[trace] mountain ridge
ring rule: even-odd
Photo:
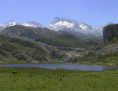
[[[45,43],[49,45],[51,45],[59,47],[75,47],[73,48],[77,47],[75,48],[80,47],[85,47],[89,46],[89,47],[93,45],[96,45],[96,43],[99,43],[95,40],[102,40],[98,38],[91,39],[87,36],[83,34],[77,35],[79,34],[75,35],[75,33],[71,33],[66,31],[53,31],[47,28],[40,28],[42,27],[35,28],[27,27],[20,25],[16,25],[14,26],[8,27],[1,32],[3,34],[11,36],[15,36],[23,38],[27,38],[32,39],[36,41],[41,41],[39,42]],[[89,43],[90,42],[92,43]]]
[[[102,32],[103,30],[103,26],[98,26],[94,27],[83,22],[79,22],[71,19],[65,18],[63,18],[55,17],[48,26],[44,26],[40,23],[33,21],[28,21],[24,23],[20,24],[22,23],[17,23],[17,22],[12,20],[5,24],[0,24],[0,31],[2,31],[6,28],[12,26],[18,25],[22,25],[28,27],[32,27],[36,28],[38,27],[47,28],[54,31],[65,31],[78,34],[81,33],[87,35],[93,36],[94,37],[98,37],[103,36]]]

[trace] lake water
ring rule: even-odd
[[[66,69],[71,70],[86,71],[98,71],[109,70],[118,69],[118,67],[112,67],[97,65],[87,65],[79,64],[65,63],[43,63],[39,64],[0,64],[0,67],[24,67],[39,68],[54,69]]]

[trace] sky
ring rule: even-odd
[[[22,23],[28,21],[35,21],[39,22],[44,25],[47,26],[52,20],[55,17],[65,18],[69,18],[77,21],[84,22],[93,26],[106,25],[104,24],[113,23],[118,23],[118,0],[0,0],[0,24],[6,23],[7,22],[11,20],[14,20],[18,22],[18,23]]]

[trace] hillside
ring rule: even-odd
[[[105,25],[103,32],[103,39],[105,43],[109,43],[109,42],[113,41],[114,38],[118,38],[118,24],[111,24],[106,26]]]
[[[15,37],[13,38],[14,37],[3,36],[5,35],[0,35],[0,61],[3,62],[10,61],[8,62],[12,61],[10,62],[14,61],[14,62],[19,60],[26,61],[37,61],[35,60],[42,61],[47,61],[47,55],[48,57],[47,52],[48,52],[42,44],[36,43],[32,41],[20,39]]]
[[[104,29],[103,33],[104,37],[103,35],[104,43],[104,47],[99,50],[92,52],[89,53],[82,58],[79,59],[79,61],[81,60],[82,62],[80,63],[85,63],[96,64],[100,64],[111,65],[118,66],[118,34],[117,36],[118,32],[118,24],[110,24],[112,25],[105,26]]]
[[[90,52],[86,55],[84,55],[84,57],[78,59],[78,63],[91,64],[102,64],[103,65],[104,64],[105,65],[118,66],[118,44],[111,44],[109,45],[108,45],[97,51],[91,52]]]
[[[109,25],[104,27],[103,36],[104,42],[104,46],[101,39],[97,39],[95,38],[91,40],[92,39],[88,39],[84,34],[83,37],[79,36],[74,33],[73,33],[66,31],[53,31],[49,29],[40,27],[35,27],[37,28],[31,27],[26,27],[21,25],[17,25],[9,27],[8,27],[1,32],[1,40],[0,40],[2,45],[0,46],[1,58],[2,62],[6,60],[23,60],[20,62],[28,61],[32,62],[39,61],[39,62],[43,61],[47,62],[52,61],[69,62],[83,63],[90,64],[97,64],[114,65],[118,65],[118,43],[117,28],[117,24],[113,25]]]
[[[58,61],[62,62],[63,61],[74,62],[78,61],[78,58],[80,58],[88,53],[89,51],[94,50],[99,50],[102,46],[102,40],[100,39],[87,39],[84,35],[83,37],[79,36],[74,33],[72,33],[65,31],[53,31],[46,28],[39,27],[33,28],[35,27],[27,27],[20,25],[16,25],[14,26],[8,27],[1,32],[0,41],[1,41],[1,45],[0,49],[1,53],[1,63],[7,61],[7,62],[10,60],[15,62],[20,60],[22,62],[27,62],[27,61],[31,62],[38,61],[42,62],[43,61],[47,62],[52,61]]]
[[[80,37],[82,36],[78,36],[73,33],[72,33],[65,31],[53,31],[46,28],[43,28],[39,27],[35,28],[27,27],[19,25],[14,25],[16,26],[7,27],[2,33],[6,35],[13,36],[17,36],[21,38],[27,38],[32,39],[38,42],[46,43],[46,44],[58,47],[65,47],[80,48],[92,48],[94,46],[95,46],[94,48],[99,48],[98,44],[99,45],[101,45],[102,41],[101,39],[95,39],[95,38],[91,40],[92,39],[87,39],[86,36]]]
[[[48,61],[58,59],[58,60],[63,58],[64,55],[63,53],[60,54],[59,52],[54,54],[52,53],[57,51],[59,50],[54,47],[49,46],[38,42],[36,42],[32,40],[27,39],[23,39],[15,37],[11,37],[4,35],[0,35],[0,63],[15,63],[19,62],[17,63],[22,62],[33,62],[38,61],[36,62]],[[58,57],[54,58],[55,54]],[[61,56],[62,54],[63,56]]]
[[[37,42],[30,39],[24,38],[23,38],[8,36],[0,34],[0,63],[18,63],[35,62],[53,62],[60,61],[58,62],[69,61],[76,61],[76,58],[81,57],[87,53],[89,51],[81,48],[75,48],[59,47],[49,46],[49,45],[41,43],[42,42]]]

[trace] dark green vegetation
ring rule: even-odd
[[[64,31],[53,31],[46,28],[41,28],[39,27],[35,28],[27,27],[19,25],[14,26],[6,28],[2,33],[1,31],[0,42],[0,62],[3,63],[16,63],[20,60],[21,64],[23,62],[47,62],[51,61],[56,62],[66,62],[64,61],[77,63],[96,64],[114,65],[117,66],[118,64],[118,24],[112,24],[104,27],[103,36],[103,40],[100,38],[94,38],[92,39],[82,34],[81,33],[77,35],[78,34],[70,32]],[[104,44],[103,42],[104,39]]]
[[[1,34],[0,39],[0,60],[4,62],[8,61],[9,62],[15,61],[13,62],[20,60],[28,60],[26,61],[38,60],[42,61],[46,60],[46,56],[47,56],[46,54],[46,50],[41,46],[37,43],[35,43],[31,41],[20,39],[14,37],[14,38],[6,36],[2,36]]]
[[[93,49],[93,50],[97,50],[101,48],[102,41],[100,39],[90,40],[92,39],[83,38],[79,37],[79,36],[69,32],[63,31],[58,31],[58,32],[50,30],[46,28],[39,28],[41,27],[35,28],[27,27],[19,25],[14,26],[10,27],[9,27],[2,31],[0,37],[1,46],[0,44],[0,62],[3,63],[18,63],[19,59],[21,63],[28,62],[37,62],[35,61],[46,62],[51,61],[55,62],[60,61],[60,62],[65,61],[71,61],[75,62],[77,58],[87,53],[87,51]]]
[[[117,91],[118,89],[118,85],[117,87],[118,81],[118,70],[107,71],[97,72],[79,72],[75,71],[59,70],[49,70],[43,69],[21,68],[0,68],[0,90],[3,91]],[[13,74],[13,72],[18,72],[15,74]]]
[[[52,60],[55,55],[57,55],[58,56],[57,59],[58,59],[58,57],[61,59],[61,57],[59,57],[59,56],[64,55],[62,52],[61,54],[59,53],[57,54],[56,52],[54,56],[53,52],[55,52],[59,50],[57,49],[53,47],[53,48],[49,46],[47,46],[44,44],[39,43],[31,40],[18,38],[16,37],[11,37],[3,35],[0,35],[0,62],[3,63],[24,63],[33,61],[34,62],[39,61],[43,62],[41,61],[48,61]]]
[[[58,47],[64,47],[79,48],[90,48],[97,45],[101,43],[100,39],[97,40],[99,41],[87,39],[86,37],[83,39],[77,35],[74,34],[69,32],[63,31],[58,31],[58,32],[50,30],[46,28],[39,28],[41,27],[35,28],[27,27],[19,25],[17,25],[15,26],[9,27],[4,30],[3,33],[3,34],[11,36],[16,36],[22,38],[27,38],[32,39],[39,42],[45,43],[49,45],[52,45]]]
[[[112,41],[115,37],[118,37],[118,24],[111,24],[109,25],[105,27],[104,26],[103,34],[103,38],[105,43]]]
[[[95,53],[90,53],[83,57],[78,60],[81,60],[77,63],[89,64],[93,64],[106,65],[114,66],[118,66],[118,52],[116,53],[109,53],[104,55]]]

